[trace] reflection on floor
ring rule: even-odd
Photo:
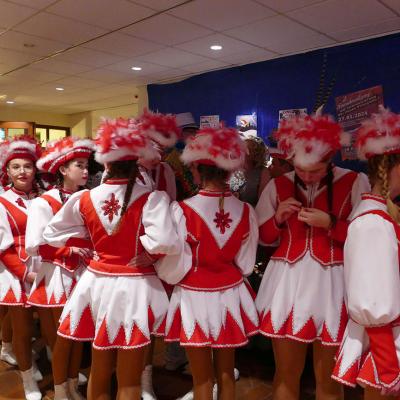
[[[272,353],[269,342],[263,338],[258,337],[246,348],[237,351],[237,366],[242,374],[237,384],[237,392],[236,399],[257,400],[272,400],[272,380],[274,369]],[[189,391],[192,385],[191,376],[180,372],[168,372],[163,368],[164,360],[164,344],[161,340],[157,340],[154,359],[154,387],[159,400],[170,400],[179,398]],[[0,400],[24,400],[21,379],[16,369],[11,367],[7,363],[0,362]],[[53,399],[52,383],[49,363],[45,358],[45,352],[42,348],[40,355],[39,366],[44,376],[44,380],[39,384],[45,400]],[[302,382],[302,400],[311,400],[315,398],[314,391],[314,382],[311,363],[307,361],[307,365]],[[361,400],[362,396],[360,390],[350,390],[346,389],[345,400]],[[88,375],[89,367],[82,371]],[[91,362],[86,355],[86,365]],[[86,393],[86,387],[82,387],[82,393]],[[35,345],[40,349],[40,341]]]

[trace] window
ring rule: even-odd
[[[36,125],[35,130],[35,134],[38,141],[40,141],[42,147],[46,146],[47,142],[57,140],[65,137],[70,135],[70,128],[68,127],[49,126],[45,125]]]

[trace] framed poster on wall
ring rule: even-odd
[[[350,134],[351,140],[350,145],[342,148],[342,156],[343,160],[348,159],[356,159],[357,157],[354,145],[355,141],[355,137],[354,133],[364,120],[369,118],[374,113],[379,112],[379,106],[384,104],[383,97],[383,90],[382,86],[376,86],[337,97],[335,98],[337,117],[338,121],[344,130]]]

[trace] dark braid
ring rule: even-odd
[[[125,213],[129,203],[132,193],[137,176],[138,170],[136,166],[131,169],[130,176],[129,175],[126,191],[124,197],[123,205],[122,206],[120,216],[120,220]]]
[[[333,213],[333,178],[334,180],[333,169],[331,162],[328,166],[327,175],[326,174],[327,182],[327,192],[328,212],[331,216]]]
[[[127,210],[134,186],[139,173],[139,172],[136,160],[128,160],[126,161],[117,161],[110,164],[104,181],[114,178],[128,178],[128,181],[120,214],[119,220],[113,231],[114,234],[119,230],[122,220],[123,216]]]
[[[299,192],[300,179],[296,173],[295,172],[294,179],[294,199],[298,201],[303,204],[304,207],[305,205],[303,203],[302,199]]]

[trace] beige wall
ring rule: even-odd
[[[119,117],[134,117],[141,113],[143,109],[148,107],[147,86],[138,87],[138,97],[137,102],[122,106],[103,109],[73,114],[57,114],[38,112],[20,110],[9,107],[0,107],[0,121],[34,122],[38,124],[70,127],[72,135],[80,137],[93,137],[102,116],[114,118]]]
[[[69,123],[70,116],[65,114],[56,114],[41,112],[28,111],[10,107],[0,107],[0,121],[6,121],[29,122],[34,122],[38,124],[49,125],[66,126],[66,127],[70,126]]]

